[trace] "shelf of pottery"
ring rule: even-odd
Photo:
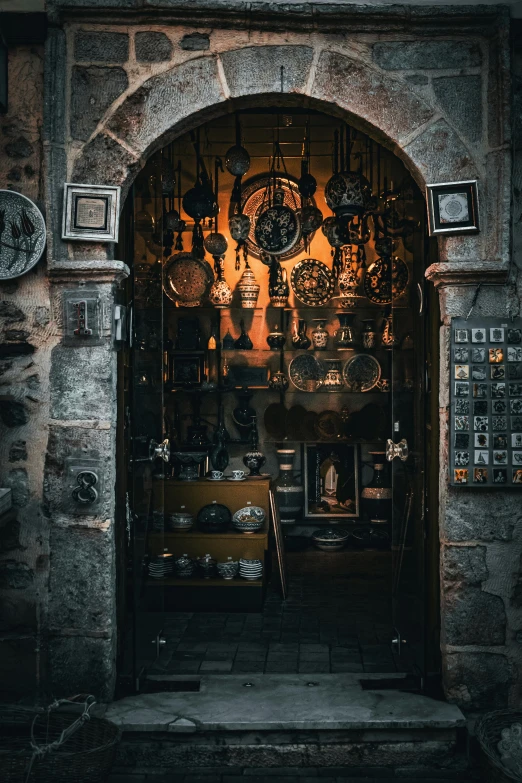
[[[246,480],[244,472],[239,470],[232,471],[228,481],[221,471],[213,470],[208,477],[194,480],[180,480],[156,481],[153,486],[154,524],[148,538],[149,550],[146,566],[147,585],[151,587],[186,588],[248,588],[252,600],[257,603],[266,586],[269,521],[269,479],[261,478],[256,481]]]

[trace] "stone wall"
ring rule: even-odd
[[[88,16],[89,0],[82,0],[83,18],[66,15],[74,0],[52,1],[49,8],[54,22],[47,44],[45,145],[47,170],[48,268],[52,283],[51,299],[59,330],[63,291],[86,282],[99,289],[105,303],[104,344],[97,349],[58,346],[50,326],[37,334],[53,352],[49,375],[42,373],[40,387],[50,378],[50,422],[45,473],[45,512],[50,519],[51,572],[49,614],[45,615],[46,548],[43,530],[33,538],[43,549],[29,559],[26,551],[16,550],[5,569],[17,586],[17,596],[42,588],[42,610],[50,630],[49,681],[54,692],[88,689],[109,698],[114,678],[115,614],[114,553],[115,355],[110,342],[110,308],[115,286],[126,270],[113,256],[114,246],[62,242],[60,232],[63,181],[121,184],[125,193],[146,158],[172,137],[239,105],[304,103],[353,119],[403,159],[422,188],[426,182],[479,178],[482,232],[478,235],[439,240],[440,263],[429,269],[429,277],[440,287],[443,324],[441,335],[441,425],[440,531],[442,551],[442,642],[447,697],[470,709],[518,702],[522,620],[519,575],[522,546],[520,497],[508,491],[486,495],[447,487],[448,326],[451,315],[466,315],[478,281],[485,283],[475,313],[502,315],[518,309],[519,297],[511,266],[510,112],[508,22],[503,11],[444,12],[412,11],[405,17],[397,6],[363,18],[360,10],[306,6],[290,24],[274,6],[250,4],[247,22],[237,4],[214,10],[212,20],[195,27],[170,3],[159,3],[157,25],[127,16],[124,27],[113,11],[96,2],[95,16]],[[101,459],[108,473],[102,510],[95,518],[68,513],[65,502],[64,460],[67,455]],[[39,444],[35,454],[9,469],[7,479],[23,485],[26,465],[31,493],[41,484],[43,443],[47,439],[46,418],[36,421],[33,412],[31,438]],[[3,297],[25,312],[24,277],[17,290]],[[13,410],[21,417],[29,404],[18,382]],[[99,371],[82,379],[82,371],[96,361]],[[13,440],[29,442],[22,425]],[[204,3],[190,5],[199,14]],[[39,526],[31,517],[31,535]],[[12,454],[24,455],[21,443]],[[21,322],[8,328],[27,329]]]
[[[49,376],[50,352],[57,339],[50,313],[49,288],[44,258],[31,272],[15,281],[0,283],[0,486],[12,488],[15,517],[8,516],[0,532],[0,691],[21,696],[34,694],[42,674],[46,601],[49,568],[48,523],[42,506],[43,474],[49,412]],[[15,190],[35,200],[43,210],[42,124],[43,114],[43,47],[16,46],[9,49],[9,111],[0,117],[0,188]]]

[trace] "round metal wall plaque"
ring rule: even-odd
[[[46,241],[46,229],[44,217],[36,205],[28,198],[16,192],[9,190],[0,190],[0,280],[14,279],[25,274],[37,264],[43,253]]]

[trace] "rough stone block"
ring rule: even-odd
[[[199,33],[195,32],[195,33],[186,34],[180,41],[180,46],[183,50],[190,51],[204,51],[210,49],[210,36],[207,34]]]
[[[446,643],[453,645],[477,645],[481,646],[504,645],[506,636],[506,617],[503,599],[498,596],[485,592],[478,588],[469,586],[462,588],[455,588],[444,593],[442,610],[443,616],[443,628]]]
[[[95,66],[85,67],[75,66],[72,73],[71,86],[71,134],[74,139],[86,141],[93,132],[106,111],[116,99],[128,87],[128,79],[125,70],[119,67],[111,67]]]
[[[28,504],[30,496],[29,488],[28,473],[26,468],[16,468],[9,471],[4,477],[4,485],[11,488],[12,494],[12,500],[14,508],[22,508]]]
[[[127,33],[111,32],[94,32],[80,31],[76,33],[74,41],[74,53],[75,59],[79,62],[89,62],[122,63],[128,61],[129,51],[129,39]]]
[[[114,687],[115,669],[115,646],[112,639],[94,638],[83,636],[65,636],[51,638],[49,645],[49,681],[50,689],[55,697],[66,697],[73,693],[89,693],[94,695],[98,701],[105,702],[112,700]]]
[[[505,655],[492,653],[455,652],[446,654],[444,661],[445,674],[443,678],[446,695],[449,701],[467,709],[484,709],[491,710],[507,706],[510,684],[516,675]]]
[[[463,40],[462,41],[448,40],[440,41],[430,40],[420,41],[400,41],[380,42],[373,45],[373,60],[382,68],[386,70],[441,69],[461,68],[479,66],[482,60],[480,47],[476,42]]]
[[[476,178],[477,174],[476,169],[470,154],[459,137],[443,118],[428,127],[424,132],[408,145],[404,149],[405,154],[410,158],[422,175],[425,182],[440,182]]]
[[[475,585],[479,584],[488,578],[488,569],[486,563],[486,555],[487,549],[483,546],[445,546],[442,551],[442,572],[444,581],[459,582],[463,582]]]
[[[22,136],[6,144],[4,148],[6,155],[12,158],[19,159],[25,158],[31,156],[34,150],[33,146],[29,140]]]
[[[31,585],[34,579],[34,572],[27,564],[13,560],[4,560],[0,562],[0,588],[4,589],[21,590],[25,589]]]
[[[313,57],[313,50],[307,46],[284,45],[282,46],[266,46],[250,47],[226,52],[221,55],[226,80],[232,97],[255,94],[286,93],[304,93]]]
[[[25,312],[13,302],[9,300],[2,300],[0,303],[0,317],[5,325],[12,323],[21,322],[26,319]]]
[[[16,512],[12,511],[2,515],[0,530],[0,554],[4,554],[16,550],[22,550],[26,547],[22,546],[20,542],[20,523],[16,516]],[[4,522],[4,517],[7,520]]]
[[[104,531],[90,528],[69,526],[65,528],[55,526],[51,530],[50,543],[49,620],[50,626],[54,628],[64,627],[95,631],[110,629],[114,621],[114,587],[115,578],[113,530]]]
[[[444,537],[450,541],[471,541],[475,540],[490,541],[511,541],[513,537],[513,530],[519,526],[522,520],[522,510],[519,497],[515,493],[510,494],[507,490],[501,493],[486,493],[476,494],[449,489],[444,525]]]
[[[224,101],[215,57],[206,56],[188,61],[148,80],[124,101],[112,117],[108,125],[109,130],[128,144],[140,155],[144,154],[151,145],[156,144],[162,135],[172,130],[178,123],[202,110]]]
[[[51,417],[55,419],[95,419],[106,420],[114,417],[113,404],[115,392],[115,355],[107,345],[87,347],[65,347],[60,345],[53,348],[50,378],[51,388]]]
[[[0,640],[0,693],[6,696],[11,695],[19,699],[25,695],[34,698],[37,691],[37,647],[36,640],[32,638],[8,638]]]
[[[11,428],[15,428],[23,425],[27,423],[29,419],[28,411],[23,403],[13,400],[0,400],[0,419],[5,426]]]
[[[432,85],[438,102],[444,113],[460,132],[473,142],[479,141],[482,135],[482,80],[480,75],[439,77],[432,80]]]
[[[135,36],[135,48],[136,58],[138,62],[159,62],[171,59],[173,46],[168,36],[161,32],[149,31],[143,32],[137,32]]]
[[[412,133],[415,129],[428,122],[433,115],[433,110],[401,80],[394,79],[350,58],[335,52],[323,52],[320,57],[311,95],[320,100],[336,104],[366,121],[375,129],[387,135],[390,139],[398,141]]]

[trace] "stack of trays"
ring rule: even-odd
[[[174,568],[173,555],[169,553],[155,556],[150,561],[148,567],[148,571],[150,578],[159,579],[165,578],[173,574]]]
[[[262,561],[257,559],[240,559],[239,564],[239,573],[241,577],[249,581],[262,579],[263,567]]]

